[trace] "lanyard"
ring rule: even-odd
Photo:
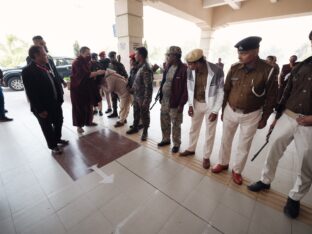
[[[54,78],[55,76],[55,75],[49,63],[48,64],[50,69],[49,69],[44,66],[37,64],[36,65],[37,67],[43,70],[48,73],[48,74],[53,76]]]

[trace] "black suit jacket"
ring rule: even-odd
[[[60,79],[61,83],[65,83],[64,79],[65,78],[59,75],[61,74],[59,74],[55,65],[53,59],[50,55],[46,55],[48,56],[48,64],[46,65],[48,69],[49,68],[50,69],[51,68],[53,72],[58,79]],[[27,65],[29,65],[33,62],[31,58],[28,56],[26,59]]]
[[[38,67],[34,62],[33,62],[23,69],[22,74],[22,78],[26,93],[29,100],[32,112],[37,113],[50,110],[56,104],[62,105],[63,101],[63,91],[60,79],[56,77],[51,76],[55,85],[56,90],[57,94],[57,99],[54,98],[53,86],[52,85],[47,72]]]

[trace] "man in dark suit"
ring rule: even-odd
[[[63,122],[63,115],[61,106],[63,102],[63,92],[61,82],[46,65],[48,62],[48,57],[43,47],[39,46],[32,46],[29,50],[29,56],[33,61],[26,67],[22,70],[22,77],[26,93],[30,103],[31,110],[38,120],[48,145],[49,149],[51,149],[53,154],[62,154],[62,149],[58,146],[66,146],[69,142],[61,139],[61,134]]]
[[[47,53],[49,52],[45,41],[42,36],[38,35],[39,36],[35,36],[31,39],[33,40],[33,45],[40,46],[42,46],[44,49],[47,55],[48,59],[48,63],[46,64],[47,68],[51,70],[53,74],[53,76],[57,77],[61,82],[62,83],[64,88],[68,87],[67,86],[67,84],[63,77],[59,74],[54,63],[53,58]],[[30,64],[32,61],[32,59],[28,56],[26,59],[27,64]]]

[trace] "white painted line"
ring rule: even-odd
[[[103,171],[98,168],[96,164],[92,166],[88,169],[92,169],[95,172],[104,179],[99,182],[100,183],[113,183],[114,181],[114,174],[112,174],[109,176],[103,172]]]

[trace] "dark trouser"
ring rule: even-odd
[[[148,128],[150,124],[150,112],[149,108],[150,105],[145,106],[141,106],[138,102],[134,100],[133,103],[133,112],[134,118],[133,127],[137,128],[139,124],[141,118],[144,128]]]
[[[118,95],[116,93],[112,92],[111,94],[112,102],[113,112],[119,113],[118,112]]]
[[[4,97],[2,89],[2,87],[0,87],[0,118],[3,118],[5,116],[4,105]]]
[[[41,127],[42,131],[47,142],[48,148],[51,149],[56,148],[57,144],[61,138],[62,132],[63,118],[63,114],[61,106],[61,104],[54,104],[56,105],[50,107],[47,111],[48,113],[48,117],[44,119],[39,116],[39,114],[35,113],[35,115],[37,118]]]

